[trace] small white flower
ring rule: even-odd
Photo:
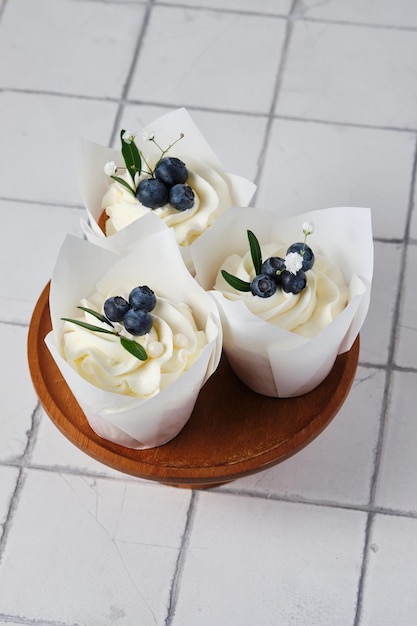
[[[104,167],[104,172],[107,174],[105,175],[111,176],[117,172],[117,166],[115,162],[114,161],[110,161],[106,163]]]
[[[123,133],[122,137],[123,141],[129,144],[133,142],[135,139],[137,133],[134,132],[129,130],[127,130]]]
[[[302,226],[303,232],[306,237],[314,232],[314,224],[310,222],[304,222]]]
[[[302,268],[303,260],[302,256],[296,252],[291,252],[285,256],[285,266],[287,270],[293,274],[295,274]]]
[[[155,132],[152,130],[147,130],[145,129],[142,134],[142,139],[145,141],[151,141],[153,140],[155,136]]]

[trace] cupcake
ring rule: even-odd
[[[190,261],[189,248],[230,206],[248,206],[256,187],[250,181],[235,175],[226,173],[222,165],[185,109],[179,109],[156,120],[140,133],[122,129],[120,133],[121,150],[117,151],[84,141],[80,145],[78,164],[79,181],[82,197],[87,210],[89,225],[82,221],[84,232],[89,240],[102,246],[117,250],[121,248],[119,233],[129,228],[131,224],[151,212],[158,216],[173,231],[186,263]],[[134,243],[133,234],[128,232],[123,239],[123,246],[130,242]]]
[[[134,248],[126,255],[119,255],[72,236],[67,236],[59,254],[51,280],[50,299],[52,330],[46,338],[46,343],[62,374],[92,428],[99,436],[129,448],[142,449],[162,445],[177,435],[190,417],[200,389],[219,364],[222,340],[221,324],[215,304],[190,275],[184,264],[172,232],[152,214],[143,218],[141,233]]]
[[[223,325],[223,347],[233,370],[242,381],[255,392],[272,397],[291,397],[305,394],[320,384],[330,372],[338,355],[350,349],[365,319],[369,304],[373,267],[373,249],[370,210],[361,208],[336,208],[316,211],[285,220],[279,219],[273,212],[257,209],[233,209],[220,219],[198,242],[192,252],[197,280],[217,304]]]

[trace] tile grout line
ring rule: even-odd
[[[120,131],[120,121],[127,99],[127,95],[129,91],[140,54],[151,17],[152,12],[154,5],[154,0],[148,0],[145,7],[145,13],[136,43],[130,66],[128,70],[122,91],[121,97],[118,102],[118,106],[113,125],[109,145],[112,145]]]
[[[287,14],[286,12],[278,13],[260,12],[237,8],[224,8],[220,6],[216,7],[212,7],[208,5],[200,4],[190,5],[179,2],[175,4],[161,1],[158,2],[158,7],[173,9],[178,9],[199,12],[203,12],[216,13],[230,15],[240,15],[252,17],[278,18],[286,18]]]
[[[400,271],[395,302],[388,352],[387,366],[379,431],[374,458],[374,469],[371,479],[369,499],[369,503],[372,508],[375,501],[379,472],[382,460],[382,449],[385,437],[385,433],[388,417],[393,374],[396,370],[395,363],[395,351],[400,320],[406,261],[409,241],[411,220],[413,209],[413,201],[416,184],[417,168],[417,140],[415,146],[410,186],[408,207],[400,264]],[[356,612],[354,626],[359,626],[361,618],[365,580],[368,567],[368,559],[370,540],[376,511],[369,511],[366,528],[361,573],[358,588]]]
[[[286,19],[285,34],[281,50],[281,56],[277,70],[273,92],[270,106],[267,118],[267,123],[261,148],[259,154],[257,171],[254,178],[254,182],[257,188],[251,201],[250,206],[256,206],[256,201],[262,177],[264,165],[268,148],[271,130],[274,120],[274,115],[282,82],[282,78],[288,54],[293,27],[293,16],[298,0],[293,0],[290,10]]]
[[[284,495],[256,492],[249,489],[243,489],[224,486],[225,487],[213,489],[214,493],[233,495],[231,496],[245,497],[276,502],[281,502],[289,504],[304,505],[309,506],[344,510],[368,514],[370,513],[412,519],[417,519],[417,512],[413,511],[405,511],[385,508],[383,507],[372,507],[368,504],[363,505],[338,501],[311,499],[295,495]]]
[[[165,619],[164,626],[172,626],[179,595],[184,566],[189,544],[195,516],[196,505],[198,500],[197,492],[194,489],[191,494],[190,504],[188,509],[184,531],[177,559],[171,584],[169,602],[167,611],[167,615]]]
[[[32,451],[39,425],[41,411],[40,402],[38,401],[31,415],[31,426],[27,433],[27,439],[24,451],[19,460],[19,471],[14,490],[11,496],[7,515],[3,527],[3,531],[0,540],[0,564],[2,560],[15,511],[16,511],[26,478],[27,459],[31,452]]]
[[[409,26],[386,24],[371,22],[372,23],[364,22],[360,22],[345,20],[340,20],[328,18],[316,18],[309,16],[306,17],[300,14],[296,17],[299,21],[331,25],[377,29],[381,30],[413,32],[417,32],[417,27],[413,26]]]
[[[387,507],[376,507],[369,504],[352,503],[334,500],[324,500],[303,497],[296,494],[289,495],[265,493],[245,488],[233,487],[235,481],[231,481],[230,485],[219,488],[214,487],[206,491],[240,497],[248,497],[254,499],[317,507],[332,508],[363,513],[370,513],[412,519],[417,519],[417,511],[385,508]],[[72,476],[98,479],[113,482],[136,482],[136,477],[128,475],[116,476],[93,470],[75,468],[70,466],[48,465],[26,462],[23,467],[27,470],[32,470],[36,472],[55,473]],[[10,461],[8,462],[0,461],[0,467],[21,468],[23,463]],[[170,486],[162,483],[152,481],[152,484],[162,487]],[[151,481],[138,478],[150,486]],[[200,489],[194,488],[194,492],[199,493]]]
[[[346,128],[354,128],[368,130],[378,130],[388,132],[409,133],[413,134],[417,132],[417,125],[409,127],[396,126],[376,125],[365,123],[307,117],[286,114],[274,113],[258,110],[226,109],[214,106],[206,107],[201,105],[173,102],[165,102],[142,99],[141,100],[125,98],[109,97],[104,96],[83,94],[79,93],[75,94],[45,90],[24,89],[13,87],[0,87],[0,93],[22,94],[26,95],[43,96],[68,99],[84,100],[103,103],[109,102],[120,105],[145,106],[149,106],[171,110],[183,106],[192,111],[216,113],[227,115],[245,116],[256,118],[268,118],[272,115],[274,119],[283,121],[318,124]]]

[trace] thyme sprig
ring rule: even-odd
[[[103,315],[96,311],[82,306],[77,306],[77,308],[91,315],[100,321],[110,326],[114,330],[109,330],[84,321],[65,317],[61,318],[62,321],[66,321],[77,325],[89,331],[113,335],[118,337],[123,348],[133,356],[142,361],[146,361],[148,357],[145,348],[137,342],[124,336],[120,332],[115,329],[113,324]]]

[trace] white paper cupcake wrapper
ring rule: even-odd
[[[64,378],[94,431],[101,436],[124,446],[140,449],[162,445],[178,434],[190,416],[201,387],[216,369],[220,359],[222,344],[222,333],[218,311],[212,300],[191,277],[183,262],[172,231],[151,213],[142,219],[141,234],[136,246],[127,255],[119,255],[72,236],[67,236],[59,254],[51,280],[50,303],[52,330],[45,339],[47,345]],[[79,312],[76,308],[82,298],[87,297],[99,288],[105,292],[115,286],[126,286],[126,291],[139,284],[148,284],[156,293],[176,302],[186,302],[191,308],[200,328],[205,330],[208,342],[198,359],[179,379],[150,399],[141,399],[106,391],[93,385],[79,375],[65,360],[62,353],[62,317],[76,318]]]
[[[121,252],[135,243],[137,232],[130,224],[116,234],[106,237],[98,224],[102,211],[102,199],[109,186],[109,179],[103,169],[106,162],[113,161],[121,168],[125,165],[120,151],[83,140],[79,146],[77,164],[80,191],[87,214],[87,220],[81,219],[81,226],[88,240],[102,247]],[[159,118],[147,126],[144,130],[153,131],[158,140],[159,145],[168,145],[183,132],[185,137],[175,146],[175,155],[187,162],[187,155],[215,170],[222,173],[227,177],[235,206],[248,206],[256,188],[251,181],[237,175],[224,172],[224,167],[186,110],[181,108]],[[154,150],[150,142],[137,137],[136,141],[138,148],[148,155]],[[190,267],[191,256],[189,250],[194,244],[180,247],[186,265]],[[124,231],[123,238],[118,235]]]
[[[337,355],[349,350],[358,335],[368,311],[373,270],[373,246],[370,209],[343,207],[314,211],[287,219],[280,219],[274,213],[259,209],[232,209],[219,219],[208,232],[200,237],[192,251],[197,280],[210,294],[218,306],[222,321],[224,334],[223,345],[231,365],[237,375],[253,390],[264,395],[275,397],[289,397],[301,395],[310,391],[323,381],[333,367]],[[225,259],[233,253],[244,255],[248,250],[247,230],[253,230],[262,245],[273,241],[290,245],[293,241],[299,241],[303,222],[311,222],[315,225],[313,249],[317,249],[341,269],[349,288],[350,294],[348,304],[332,323],[313,338],[309,339],[266,322],[251,312],[241,300],[233,301],[226,299],[220,292],[213,290],[214,283]]]

